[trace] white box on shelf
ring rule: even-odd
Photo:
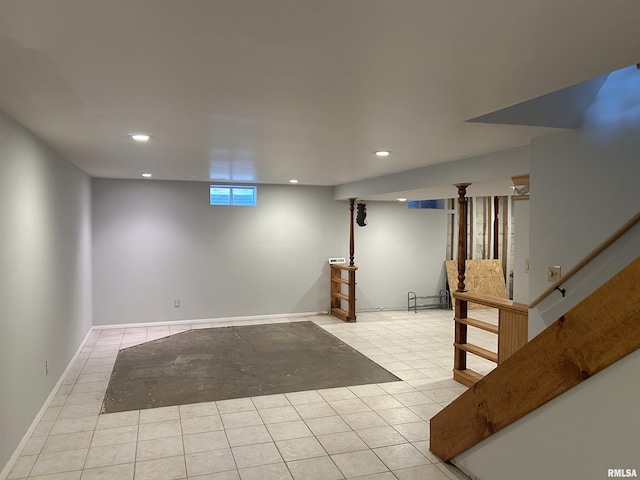
[[[344,258],[329,258],[329,264],[342,264],[346,263],[346,259]]]

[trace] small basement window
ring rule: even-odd
[[[437,200],[412,200],[408,202],[408,209],[445,209],[445,202],[442,198]]]
[[[241,186],[219,185],[210,185],[210,205],[252,206],[256,206],[257,186]]]

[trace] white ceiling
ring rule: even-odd
[[[617,0],[345,0],[0,0],[0,107],[93,177],[139,178],[142,172],[152,172],[155,179],[284,183],[295,177],[303,184],[336,185],[524,145],[533,138],[559,131],[553,128],[463,123],[468,120],[603,74],[640,61],[640,2]],[[149,144],[135,144],[126,134],[141,131],[154,136]],[[372,155],[379,148],[394,152],[385,160]]]

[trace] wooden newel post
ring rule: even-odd
[[[349,266],[354,266],[354,205],[357,198],[349,198],[350,206],[350,239],[349,243],[350,251],[350,261]]]
[[[467,205],[466,190],[470,183],[454,184],[458,189],[459,221],[458,250],[457,260],[458,264],[458,283],[456,292],[465,292],[465,266],[467,250]]]

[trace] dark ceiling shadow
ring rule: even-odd
[[[42,116],[48,119],[52,114],[65,116],[80,115],[84,110],[84,105],[71,84],[66,81],[61,70],[46,52],[22,46],[13,39],[5,36],[0,36],[0,58],[5,66],[10,64],[12,68],[0,68],[0,108],[19,121],[26,120],[17,116],[13,105],[20,105],[20,112],[27,112],[30,117]],[[1,92],[11,92],[11,96],[7,97]]]

